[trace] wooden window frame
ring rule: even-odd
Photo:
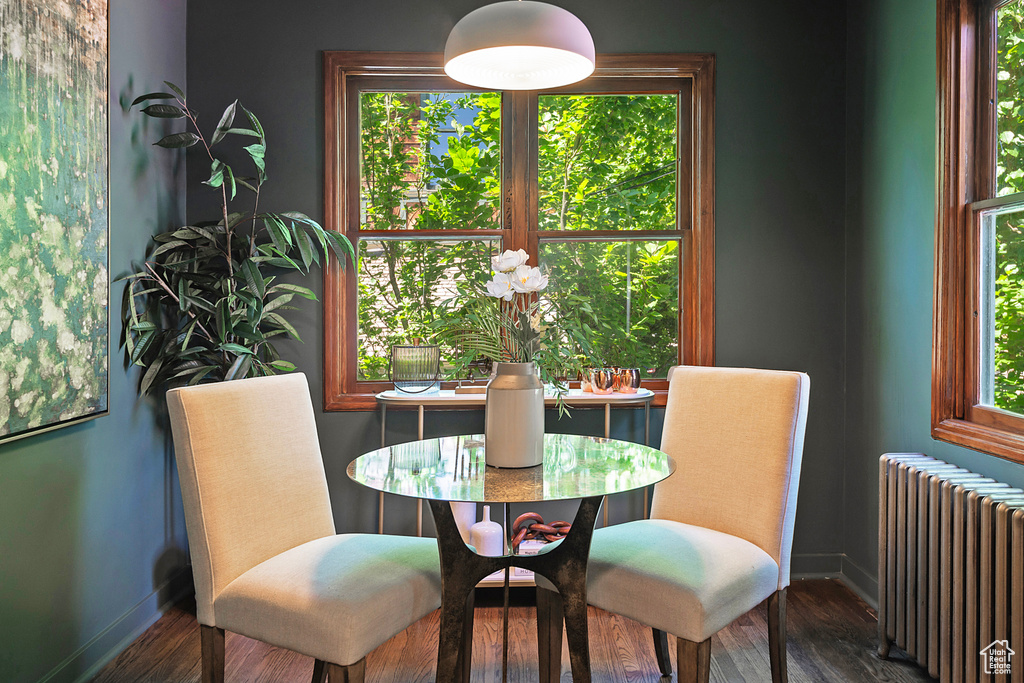
[[[640,91],[657,92],[650,85],[652,79],[684,80],[690,99],[689,118],[680,117],[680,138],[690,149],[680,148],[680,160],[686,153],[688,164],[680,161],[677,186],[677,230],[658,234],[680,238],[683,250],[679,331],[679,363],[694,365],[714,365],[714,55],[686,54],[598,55],[594,79],[613,79],[622,88],[641,87]],[[444,77],[441,53],[364,52],[328,51],[323,53],[325,157],[324,226],[353,237],[359,234],[358,217],[347,195],[359,183],[358,166],[348,163],[350,147],[359,144],[357,125],[347,125],[347,119],[354,111],[348,79],[386,78],[390,90],[421,88],[421,78],[430,77],[456,91],[467,88]],[[341,269],[332,261],[324,269],[324,406],[327,411],[371,410],[377,408],[375,393],[391,387],[389,382],[357,381],[354,371],[357,351],[356,268]],[[537,187],[529,184],[531,159],[511,156],[502,165],[501,230],[472,230],[474,236],[494,235],[502,239],[504,249],[524,248],[536,254],[538,240],[547,234],[537,232]],[[537,130],[537,91],[505,93],[510,111],[502,117],[515,125],[502,127],[503,148],[509,148],[507,135],[525,136]],[[668,380],[646,380],[643,385],[655,391],[655,406],[666,403]],[[461,231],[416,231],[424,237],[457,236]],[[587,81],[576,86],[543,92],[588,92]],[[648,232],[624,231],[631,237],[648,236]],[[580,231],[579,237],[597,236]],[[511,201],[516,197],[526,197],[526,201]]]
[[[996,91],[995,57],[996,43],[996,10],[1011,0],[939,0],[937,11],[937,179],[936,246],[931,415],[932,437],[1024,464],[1024,416],[980,404],[981,326],[980,236],[982,212],[1021,202],[1020,194],[996,198],[995,123]]]

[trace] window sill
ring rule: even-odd
[[[379,408],[375,393],[354,393],[335,396],[325,396],[324,405],[324,410],[328,412],[373,411]],[[654,407],[662,407],[666,405],[668,393],[667,389],[652,389],[655,395],[650,405]],[[430,407],[429,410],[465,410],[465,407],[447,408]],[[395,406],[390,406],[389,410],[415,409],[411,407],[407,408]],[[624,407],[643,407],[635,405],[623,406]]]
[[[949,418],[934,424],[932,428],[932,437],[936,439],[1006,459],[1024,465],[1024,435],[998,428],[961,419]]]

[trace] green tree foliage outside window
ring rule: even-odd
[[[501,93],[427,93],[363,92],[360,96],[360,229],[395,232],[394,238],[369,236],[359,239],[358,370],[361,381],[387,379],[389,346],[430,335],[431,325],[447,300],[457,299],[460,287],[479,286],[490,277],[490,256],[504,247],[493,236],[417,239],[415,230],[500,229],[501,157]],[[676,230],[676,133],[677,99],[674,95],[577,95],[540,97],[538,154],[540,230]],[[542,241],[539,256],[557,291],[589,298],[598,321],[592,363],[644,367],[661,378],[678,357],[679,238],[668,235],[665,240]]]
[[[998,217],[995,223],[996,242],[995,291],[994,406],[1024,415],[1024,224],[1019,213],[1010,213]],[[998,13],[997,76],[997,184],[999,196],[1024,191],[1024,6],[1018,1],[1000,9]]]

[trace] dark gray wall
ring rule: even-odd
[[[804,0],[773,4],[751,0],[639,0],[630,4],[608,0],[566,0],[558,3],[578,15],[591,29],[599,52],[711,52],[717,55],[717,363],[806,370],[812,378],[812,398],[795,545],[797,571],[839,571],[844,434],[843,183],[844,170],[845,4]],[[188,64],[191,101],[212,127],[224,106],[237,97],[260,117],[268,134],[268,168],[271,178],[260,204],[269,209],[297,209],[322,218],[323,148],[321,50],[440,51],[454,21],[482,4],[477,0],[294,2],[285,4],[268,0],[200,0],[188,4]],[[379,421],[374,413],[320,413],[318,423],[340,529],[372,530],[376,521],[372,494],[347,482],[343,467],[356,455],[379,444]],[[312,305],[297,316],[305,345],[285,349],[309,376],[316,402],[322,394],[322,315]],[[482,418],[476,414],[430,414],[427,428],[433,434],[482,429]],[[390,440],[410,439],[416,434],[412,416],[389,421]],[[599,417],[578,413],[571,429],[599,433]],[[409,530],[412,511],[399,503],[390,530]],[[638,437],[632,416],[618,415],[614,434]],[[208,204],[193,191],[189,197],[189,217],[201,219]],[[188,171],[198,178],[207,170],[195,154]],[[613,507],[613,515],[626,514],[637,507],[635,500]]]
[[[186,541],[172,453],[149,405],[136,401],[135,374],[122,371],[117,345],[120,324],[116,320],[121,284],[112,285],[110,414],[90,422],[0,446],[0,681],[12,683],[36,681],[48,674],[51,681],[74,681],[119,650],[159,615],[158,608],[182,582]],[[110,273],[115,277],[126,272],[131,261],[144,254],[148,236],[184,213],[183,167],[147,143],[160,128],[140,129],[138,116],[125,114],[118,103],[159,87],[162,79],[185,82],[185,0],[110,0]]]
[[[935,203],[936,3],[932,0],[859,0],[849,4],[847,243],[848,274],[847,371],[847,456],[845,464],[844,548],[847,556],[843,571],[869,595],[876,594],[878,457],[885,452],[922,452],[1018,486],[1024,485],[1024,466],[933,440],[930,436],[930,392]]]

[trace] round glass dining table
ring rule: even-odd
[[[586,590],[587,562],[591,540],[601,502],[606,495],[625,492],[655,484],[673,474],[675,466],[671,458],[659,450],[636,443],[588,436],[545,434],[543,464],[518,470],[486,466],[483,435],[440,437],[390,446],[361,455],[350,463],[346,472],[353,481],[378,491],[427,500],[437,529],[442,581],[442,597],[437,674],[438,683],[468,681],[471,655],[473,594],[477,582],[496,571],[518,566],[547,578],[560,593],[574,683],[589,683],[591,676],[587,635]],[[480,556],[464,543],[451,510],[450,502],[515,503],[561,500],[580,499],[580,505],[566,538],[537,555]],[[557,673],[541,671],[541,681],[553,680]]]

